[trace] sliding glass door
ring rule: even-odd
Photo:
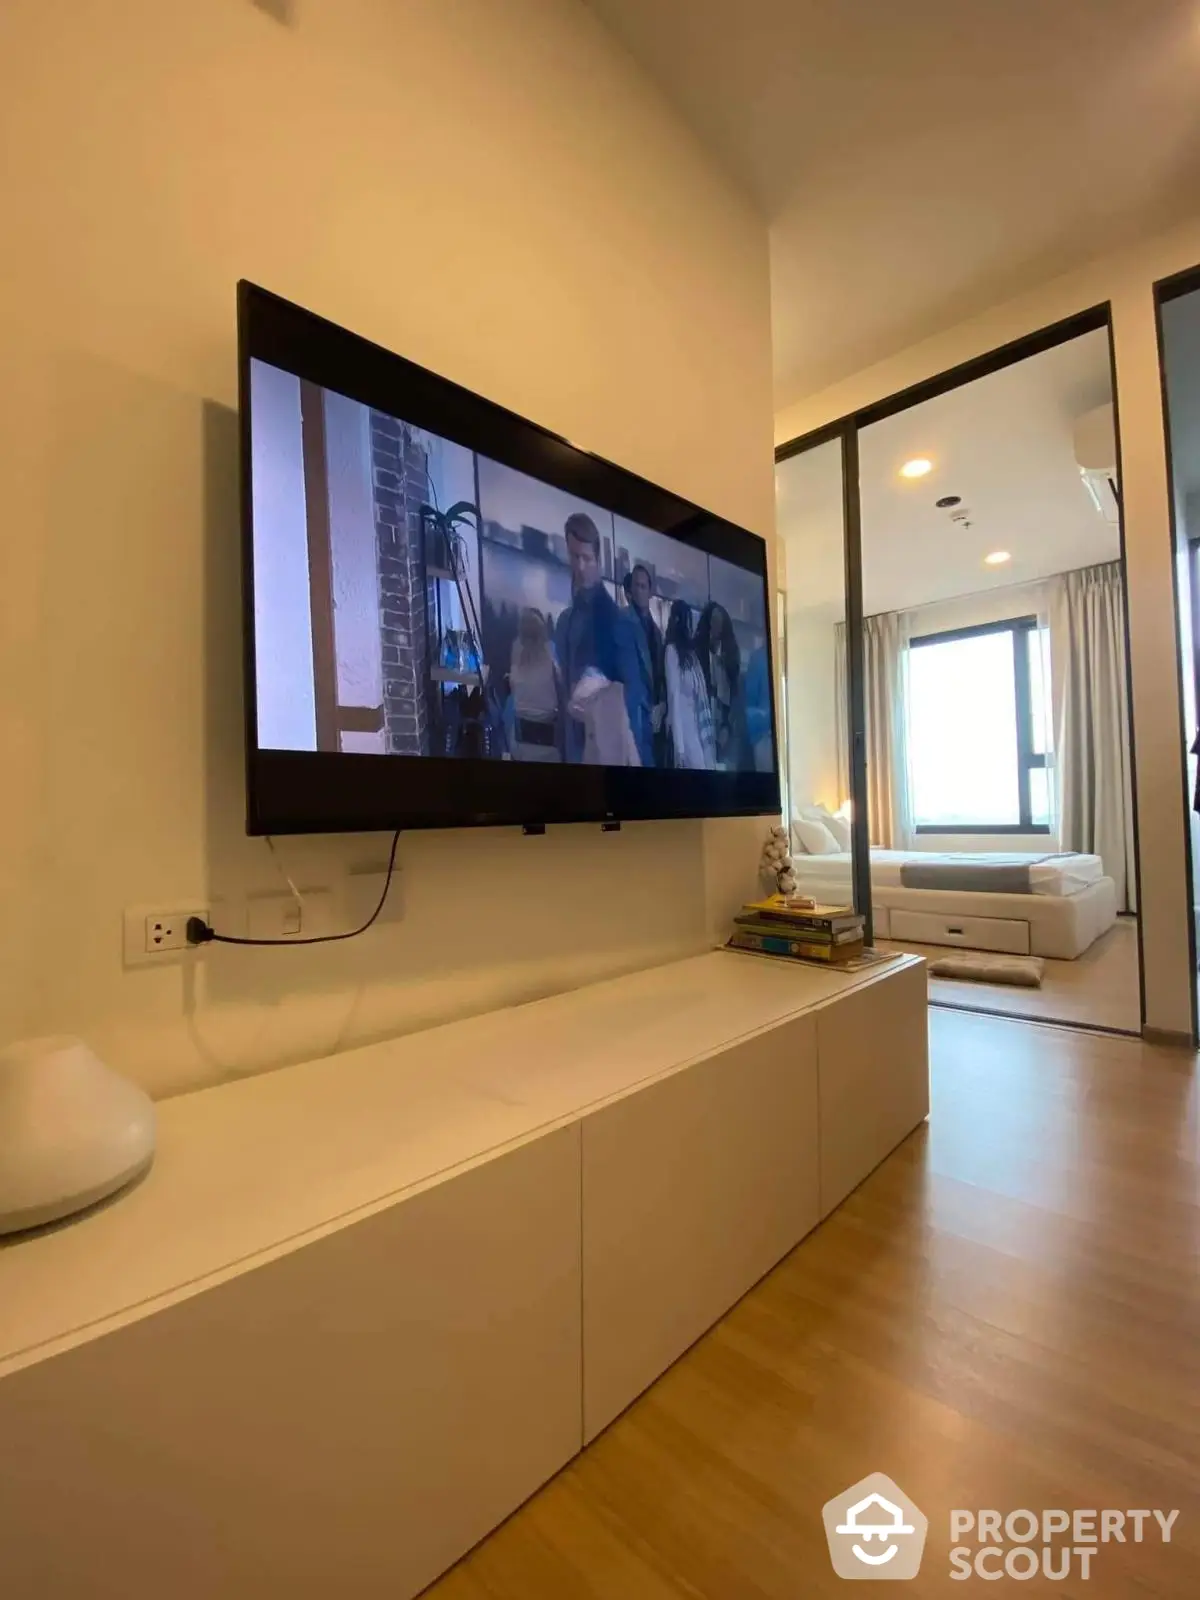
[[[1103,311],[1083,330],[893,409],[859,426],[864,665],[869,815],[877,939],[927,956],[935,1003],[1136,1033],[1141,1028],[1141,992],[1119,467],[1108,325]]]
[[[1200,942],[1200,599],[1200,275],[1200,271],[1160,287],[1158,294],[1161,360],[1169,446],[1180,681],[1186,757],[1188,831],[1192,906],[1191,965],[1195,973]]]
[[[833,885],[871,917],[875,942],[927,956],[934,1003],[1130,1033],[1140,1033],[1143,1011],[1119,452],[1108,307],[1101,307],[872,407],[777,452],[778,514],[787,570],[787,741],[793,852],[801,884]]]
[[[786,598],[785,761],[792,852],[799,889],[824,903],[848,905],[869,914],[869,897],[855,846],[853,750],[854,695],[847,625],[853,593],[853,575],[848,576],[846,441],[839,433],[780,460],[777,466],[777,520],[784,561]]]

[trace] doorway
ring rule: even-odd
[[[793,855],[800,884],[825,893],[837,864],[881,947],[915,951],[929,960],[932,1003],[1138,1035],[1143,1014],[1119,449],[1108,311],[1103,306],[873,407],[779,453],[779,525],[788,566],[789,662],[822,664],[789,670],[789,740]],[[833,770],[813,749],[837,750],[836,782],[820,775]],[[851,849],[834,832],[838,820],[854,822]],[[840,504],[832,482],[839,454],[844,472]],[[832,582],[835,556],[844,556],[844,581]]]

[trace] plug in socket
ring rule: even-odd
[[[201,903],[177,903],[171,908],[138,906],[125,909],[123,917],[123,960],[126,967],[163,964],[169,961],[183,959],[192,947],[188,943],[186,931],[188,919],[194,916],[209,921],[209,910]]]

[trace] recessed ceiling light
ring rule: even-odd
[[[999,566],[1008,563],[1011,559],[1011,554],[1007,551],[1000,550],[989,553],[984,559],[986,564],[992,566]]]
[[[911,459],[904,463],[900,469],[900,475],[907,479],[916,479],[926,476],[933,468],[933,462],[927,458],[920,457]]]

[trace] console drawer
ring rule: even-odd
[[[1028,954],[1030,950],[1030,925],[1024,921],[973,916],[958,917],[951,915],[891,907],[889,915],[889,937],[894,940],[907,940],[924,943],[1014,954]]]

